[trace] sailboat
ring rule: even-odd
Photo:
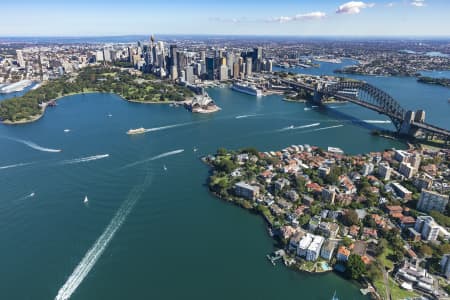
[[[87,194],[84,199],[83,203],[86,203],[84,204],[88,203],[89,200],[88,199]]]
[[[167,168],[165,164],[163,167],[164,171],[167,171]]]

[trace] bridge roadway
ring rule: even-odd
[[[384,110],[383,108],[366,102],[361,101],[355,98],[343,95],[337,94],[332,95],[338,100],[347,101],[367,108],[377,112],[385,115],[392,119],[399,121],[400,123],[404,121],[404,117],[401,115],[394,114]],[[411,125],[419,129],[421,129],[434,134],[444,136],[448,139],[450,136],[450,131],[427,123],[412,122]],[[314,87],[305,84],[284,79],[280,79],[280,82],[290,86],[307,90],[311,92],[315,91]]]

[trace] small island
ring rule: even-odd
[[[450,235],[445,228],[449,223],[448,191],[442,194],[433,190],[432,182],[437,179],[439,169],[449,167],[450,153],[445,150],[389,150],[361,155],[345,155],[341,149],[330,147],[326,150],[308,145],[293,145],[280,151],[261,152],[254,148],[246,148],[235,152],[220,148],[216,154],[204,157],[203,161],[212,167],[208,181],[209,190],[218,197],[262,216],[267,223],[269,233],[276,241],[279,249],[267,257],[273,265],[281,259],[286,266],[299,270],[312,273],[335,271],[347,278],[358,282],[363,286],[362,293],[371,293],[375,299],[401,299],[414,297],[419,294],[432,295],[435,291],[433,285],[443,281],[441,264],[450,258]],[[432,237],[424,227],[424,223],[436,229],[436,235]],[[431,195],[440,201],[440,206],[429,207]],[[448,173],[443,181],[448,185]],[[450,286],[443,284],[442,288],[448,290]]]
[[[418,77],[417,81],[421,83],[439,85],[445,87],[449,87],[450,89],[450,79],[448,78],[438,78],[423,76],[419,76],[421,77]]]
[[[47,82],[36,89],[28,92],[23,96],[5,100],[0,103],[0,118],[4,124],[15,124],[35,121],[41,117],[48,106],[54,105],[55,101],[63,97],[77,94],[101,92],[106,93],[114,93],[120,95],[123,99],[131,102],[148,103],[181,103],[193,97],[194,93],[186,87],[180,86],[168,81],[161,80],[150,74],[144,74],[133,69],[127,69],[116,67],[112,67],[96,66],[83,68],[77,73],[69,75]]]

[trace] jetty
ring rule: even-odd
[[[271,254],[266,255],[267,259],[275,266],[277,261],[284,258],[286,254],[284,250],[283,249],[279,249]]]

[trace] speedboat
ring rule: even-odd
[[[164,171],[167,171],[167,168],[165,164],[163,167]]]
[[[65,131],[66,133],[71,131],[69,130],[71,129],[64,129],[64,133]]]
[[[195,146],[193,150],[194,152],[198,152],[196,151],[198,150]]]

